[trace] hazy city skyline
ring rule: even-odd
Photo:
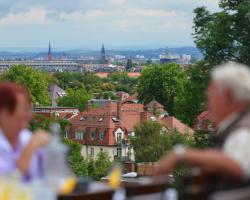
[[[76,0],[72,1],[64,0],[24,0],[20,1],[16,0],[10,0],[6,1],[0,0],[0,49],[17,47],[38,48],[47,48],[49,41],[55,49],[65,48],[69,49],[80,48],[89,48],[96,49],[103,43],[112,48],[122,48],[137,47],[154,48],[166,46],[172,47],[177,46],[194,46],[193,40],[191,35],[193,23],[193,9],[201,5],[207,6],[210,10],[214,10],[218,9],[218,0],[181,0],[177,1],[173,0],[95,0]]]

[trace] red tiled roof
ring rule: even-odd
[[[138,78],[140,76],[140,72],[129,72],[128,75],[130,78]]]
[[[187,133],[192,134],[194,133],[193,129],[192,129],[186,125],[176,118],[172,116],[167,116],[169,117],[164,117],[160,119],[160,121],[161,123],[166,125],[170,130],[174,130],[175,129],[179,132],[183,134]]]
[[[103,72],[100,72],[96,73],[97,76],[101,78],[107,78],[108,77],[108,73],[105,72],[101,73]]]
[[[125,99],[123,103],[127,102],[131,102],[138,101],[138,95],[139,94],[135,93],[129,96],[129,97]]]
[[[123,101],[129,97],[129,94],[125,92],[121,91],[119,91],[115,94],[118,96],[119,96],[121,101]]]
[[[118,128],[125,129],[122,124],[118,117],[117,109],[119,105],[118,102],[111,101],[107,101],[105,105],[100,105],[100,107],[94,108],[89,108],[88,110],[81,113],[76,117],[70,120],[71,124],[72,124],[71,131],[73,134],[75,130],[80,130],[88,132],[95,132],[97,135],[98,130],[104,130],[106,134],[105,138],[103,141],[97,140],[90,140],[90,139],[82,141],[80,142],[96,145],[115,145],[116,141],[115,140],[114,131]]]
[[[210,120],[211,116],[209,111],[203,111],[196,119],[196,120],[201,121],[206,120]]]
[[[158,102],[154,100],[152,101],[146,105],[145,104],[145,108],[154,108],[152,107],[159,108],[163,108],[165,107]]]
[[[141,113],[144,112],[143,104],[122,104],[121,109],[121,120],[124,127],[130,132],[132,132],[134,129],[135,125],[139,124],[141,121]]]

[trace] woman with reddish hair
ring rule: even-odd
[[[8,175],[10,173],[16,170],[18,170],[27,178],[40,176],[42,171],[41,168],[41,155],[39,149],[45,145],[48,141],[48,134],[43,131],[39,131],[32,133],[28,130],[29,122],[32,116],[32,107],[31,98],[29,92],[26,88],[21,86],[14,83],[2,83],[0,86],[0,176]]]

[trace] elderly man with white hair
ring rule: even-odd
[[[236,178],[242,180],[250,178],[250,69],[246,66],[241,64],[230,62],[217,67],[212,72],[212,79],[208,89],[208,110],[210,111],[213,121],[217,127],[217,131],[214,148],[203,150],[189,149],[182,146],[178,145],[162,159],[157,164],[156,171],[156,175],[166,174],[171,172],[176,166],[180,162],[184,163],[192,167],[199,167],[203,173],[215,174],[219,177],[227,177]]]

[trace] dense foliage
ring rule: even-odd
[[[176,117],[182,121],[190,126],[192,126],[197,116],[206,109],[206,92],[208,87],[209,81],[210,76],[209,75],[211,69],[210,65],[207,64],[203,61],[201,61],[191,66],[185,71],[186,75],[188,78],[185,82],[185,84],[182,90],[176,96],[175,101],[174,112]]]
[[[12,67],[6,72],[2,78],[3,81],[12,81],[25,86],[29,89],[31,94],[33,104],[34,103],[38,103],[41,105],[50,105],[50,99],[48,89],[50,79],[47,73],[45,72],[38,71],[32,68],[33,67],[29,67],[22,65],[18,65]]]
[[[60,106],[72,107],[79,108],[81,112],[82,111],[85,110],[86,105],[87,101],[91,98],[91,95],[87,93],[87,91],[85,89],[81,88],[78,89],[74,88],[75,89],[70,88],[68,89],[67,90],[67,95],[59,99],[58,104]]]
[[[180,67],[180,65],[173,63],[168,64],[158,65],[152,65],[142,70],[141,75],[138,80],[137,90],[139,99],[142,102],[146,104],[153,100],[153,98],[164,106],[167,111],[172,115],[175,115],[174,108],[176,102],[175,99],[177,95],[183,91],[184,85],[187,79],[186,73],[185,73],[184,69]]]
[[[88,163],[86,159],[81,155],[81,145],[70,140],[65,139],[65,142],[69,148],[68,161],[69,165],[74,173],[78,176],[87,176],[88,174]]]
[[[250,25],[249,27],[250,19],[249,11],[250,9],[250,5],[249,0],[221,0],[218,6],[222,9],[219,11],[214,13],[210,13],[205,7],[199,7],[194,10],[195,15],[194,22],[194,32],[195,42],[198,48],[200,48],[203,53],[205,57],[205,60],[212,64],[218,64],[227,60],[233,60],[244,63],[250,65]]]
[[[147,121],[145,122],[140,124],[135,127],[135,136],[134,136],[130,138],[132,146],[133,146],[135,155],[135,158],[137,162],[154,162],[161,158],[165,153],[171,149],[172,149],[173,145],[178,144],[184,144],[192,147],[193,143],[192,138],[187,134],[179,134],[177,131],[171,132],[163,128],[163,126],[157,122],[151,121]]]
[[[137,90],[140,101],[146,103],[150,102],[154,98],[163,105],[169,114],[176,117],[188,125],[192,126],[195,119],[200,113],[206,109],[206,96],[205,91],[208,86],[210,69],[210,65],[206,64],[206,63],[202,61],[190,66],[186,71],[180,67],[180,65],[172,63],[168,64],[160,65],[152,65],[144,69],[141,74],[138,81]]]
[[[108,155],[105,151],[100,151],[97,156],[97,157],[96,161],[91,158],[84,158],[81,154],[81,145],[70,140],[66,139],[65,138],[65,143],[69,148],[68,161],[69,165],[74,173],[78,176],[88,176],[94,179],[95,180],[99,180],[103,177],[106,176],[112,164]]]

